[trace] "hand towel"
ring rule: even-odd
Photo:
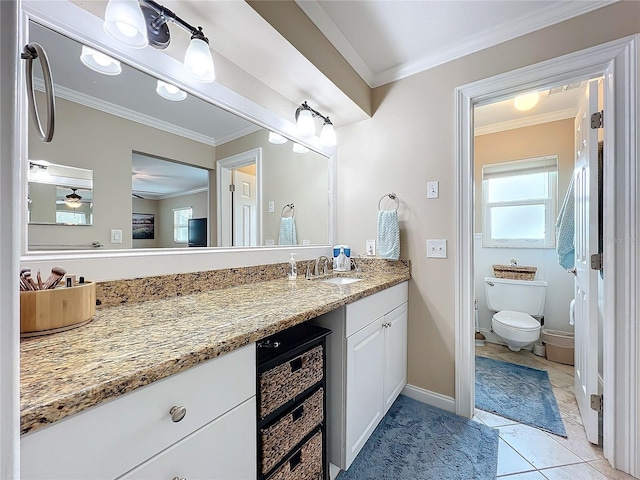
[[[575,235],[574,228],[574,180],[572,175],[570,183],[561,208],[556,223],[556,250],[560,266],[567,270],[572,269],[575,265],[575,252],[574,239]]]
[[[295,224],[295,216],[289,217],[282,217],[280,222],[279,237],[279,245],[297,245],[296,229]]]
[[[400,253],[400,233],[397,210],[384,211],[382,210],[378,212],[378,229],[377,233],[378,251],[379,256],[384,259],[398,260]]]

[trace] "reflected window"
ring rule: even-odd
[[[86,214],[84,212],[60,211],[56,211],[56,224],[62,224],[83,225],[87,224],[86,218]]]
[[[174,223],[174,243],[188,243],[188,222],[192,217],[192,210],[191,206],[186,208],[179,208],[173,210]]]

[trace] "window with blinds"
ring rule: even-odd
[[[188,243],[188,220],[192,218],[192,207],[186,207],[184,208],[173,209],[174,223],[174,243]]]
[[[482,171],[483,245],[488,247],[551,248],[555,246],[555,220],[557,189],[557,174],[558,166],[557,155],[484,165]]]

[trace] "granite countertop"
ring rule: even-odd
[[[407,280],[410,276],[409,267],[402,271],[365,272],[358,275],[362,281],[346,285],[335,285],[300,277],[295,281],[280,279],[187,295],[98,310],[90,323],[76,329],[47,336],[29,338],[21,340],[21,435],[30,432],[109,399],[171,375],[265,337]]]

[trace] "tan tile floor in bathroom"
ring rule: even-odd
[[[476,355],[547,370],[568,437],[567,439],[477,409],[474,419],[491,427],[498,428],[500,432],[497,475],[499,479],[510,480],[613,480],[634,480],[632,476],[612,468],[603,456],[602,448],[588,442],[584,430],[573,391],[574,375],[574,367],[552,362],[529,351],[512,352],[505,346],[488,343],[482,347],[476,347]]]

